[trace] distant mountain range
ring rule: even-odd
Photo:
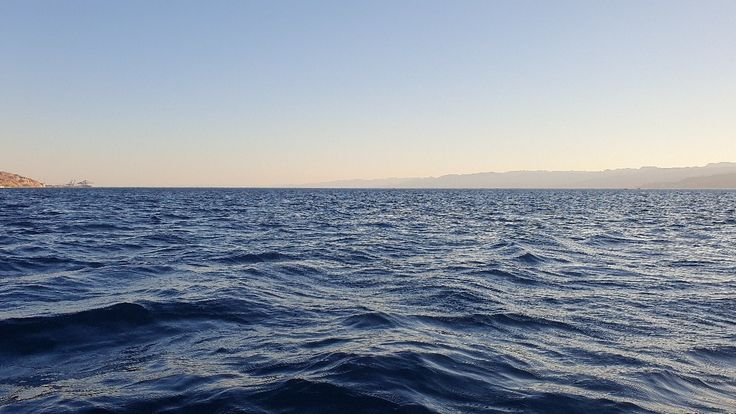
[[[468,174],[454,174],[435,177],[401,178],[391,178],[367,180],[346,180],[307,184],[295,187],[310,188],[476,188],[583,189],[736,189],[736,162],[720,162],[697,167],[662,168],[656,167],[643,167],[636,169],[612,169],[601,171],[527,171],[491,172]],[[62,185],[46,185],[38,181],[12,173],[0,171],[0,188],[19,188],[60,187],[71,188],[92,186],[88,181],[72,182]]]
[[[300,187],[327,188],[517,188],[604,189],[642,188],[651,189],[736,189],[736,163],[732,162],[710,163],[706,166],[673,168],[643,167],[636,169],[616,169],[600,171],[530,171],[491,172],[468,174],[454,174],[435,177],[413,178],[393,178],[366,180],[343,180],[304,185]]]

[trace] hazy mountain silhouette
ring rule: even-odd
[[[303,187],[328,188],[584,188],[699,188],[736,188],[736,163],[730,162],[710,163],[706,166],[673,168],[647,167],[598,171],[534,171],[490,172],[470,174],[455,174],[436,177],[414,178],[392,178],[369,180],[343,180],[304,185]]]
[[[660,183],[650,186],[653,188],[666,188],[695,189],[707,188],[708,189],[736,189],[736,173],[729,173],[725,174],[706,176],[690,177],[673,183]]]

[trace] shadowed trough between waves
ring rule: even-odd
[[[736,394],[736,191],[624,191],[109,189],[0,191],[0,411],[4,413],[123,412],[149,413],[468,412],[734,412]]]

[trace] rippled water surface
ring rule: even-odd
[[[0,190],[0,412],[274,413],[489,412],[734,412],[736,405],[736,192],[594,191],[443,191],[103,189],[57,190]]]

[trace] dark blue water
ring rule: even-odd
[[[0,190],[0,412],[5,413],[124,412],[147,413],[351,413],[626,412],[734,412],[736,405],[736,192],[590,191],[385,191],[99,189],[79,190]]]

